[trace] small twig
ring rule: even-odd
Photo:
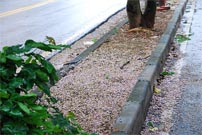
[[[130,63],[130,61],[128,61],[124,63],[120,68],[121,69],[123,69],[126,65]]]
[[[150,55],[147,56],[142,58],[138,58],[137,60],[141,60],[146,59],[150,57]]]
[[[130,32],[147,32],[145,33],[151,32],[151,29],[149,29],[141,27],[136,27],[138,28],[134,28],[127,31]]]
[[[74,64],[78,63],[78,61],[72,61],[74,62],[70,62],[63,64],[66,65],[76,65]]]

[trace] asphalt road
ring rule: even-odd
[[[55,38],[58,43],[64,43],[69,44],[77,39],[98,25],[105,20],[111,15],[121,9],[125,7],[127,0],[28,0],[15,0],[17,1],[9,0],[0,0],[0,51],[3,46],[8,45],[6,46],[24,43],[24,41],[28,39],[32,39],[38,41],[44,41],[45,36],[50,36]]]
[[[190,37],[191,40],[189,40],[187,45],[184,48],[184,54],[183,63],[181,71],[181,75],[180,79],[182,83],[182,95],[177,106],[175,108],[175,115],[173,115],[174,123],[170,133],[170,135],[202,135],[202,102],[202,48],[202,41],[201,37],[202,29],[202,22],[201,24],[202,18],[201,19],[202,13],[202,1],[200,0],[196,0],[196,6],[194,10],[193,21],[192,20],[191,31],[192,35]]]

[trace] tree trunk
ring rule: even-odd
[[[135,28],[138,27],[152,28],[153,28],[155,22],[156,6],[156,0],[147,0],[146,4],[146,8],[144,12],[144,14],[142,14],[139,0],[128,0],[127,3],[127,7],[126,5],[127,11],[127,12],[129,23],[129,29]]]
[[[156,0],[148,0],[147,2],[145,11],[142,17],[143,19],[141,20],[145,21],[145,25],[146,24],[145,26],[148,28],[153,28],[155,23],[155,19],[156,9]]]
[[[141,11],[140,4],[139,0],[128,0],[127,3],[126,7],[129,23],[129,28],[131,29],[137,27],[139,27],[141,24],[142,13]]]

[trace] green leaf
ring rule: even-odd
[[[47,36],[46,35],[46,39],[49,43],[50,44],[56,45],[55,39],[53,37]]]
[[[170,72],[164,71],[166,72],[163,72],[160,74],[165,76],[166,75],[172,75],[176,73],[174,72]]]
[[[52,103],[57,103],[57,99],[53,97],[50,98],[50,99]]]
[[[29,115],[30,113],[30,111],[26,105],[20,102],[17,102],[17,103],[22,110]]]
[[[32,40],[27,40],[25,43],[25,47],[28,48],[36,48],[46,51],[51,51],[51,49],[45,44],[40,42],[36,42]]]
[[[25,64],[27,64],[31,62],[32,58],[32,56],[28,56],[27,60],[26,58]]]
[[[176,38],[179,43],[185,42],[183,41],[192,40],[190,38],[185,35],[178,34],[177,33]]]
[[[20,77],[28,79],[35,80],[36,79],[36,75],[34,71],[38,68],[38,66],[34,66],[34,64],[28,64],[24,65],[24,66],[21,70],[19,74]]]
[[[0,85],[0,90],[5,91],[7,91],[8,84],[5,82],[1,80]]]
[[[33,64],[37,64],[37,63],[36,59],[34,59],[30,62]]]
[[[119,29],[117,27],[113,29],[113,35],[116,34],[117,34]]]
[[[23,79],[21,78],[16,78],[18,77],[14,78],[10,81],[9,86],[11,88],[17,88],[21,85],[23,84]]]
[[[92,39],[93,43],[97,42],[97,38],[94,38]]]
[[[3,134],[8,135],[27,135],[27,131],[29,130],[26,124],[24,123],[22,122],[24,121],[17,120],[19,121],[14,121],[4,122],[3,126],[1,130],[3,133]]]
[[[33,110],[40,111],[47,109],[46,108],[40,105],[31,105],[31,107]]]
[[[6,99],[9,98],[10,94],[7,93],[7,91],[1,91],[0,89],[0,100],[2,98]]]
[[[6,63],[6,55],[5,54],[0,52],[0,63]]]
[[[22,94],[16,93],[14,94],[12,94],[10,98],[12,100],[20,102],[25,102],[29,104],[34,102],[35,100],[36,102],[37,95],[33,93],[28,94],[24,94],[20,93]]]
[[[75,119],[75,116],[73,112],[69,111],[67,115],[67,118],[71,119]]]
[[[4,51],[2,52],[6,52],[8,50],[9,46],[4,46],[2,50]]]
[[[31,55],[35,57],[35,59],[39,61],[40,62],[45,58],[39,54],[34,54],[33,52]],[[37,62],[37,64],[38,64],[38,63]]]
[[[33,64],[26,64],[22,69],[20,73],[19,72],[18,76],[25,79],[23,81],[24,85],[23,83],[23,88],[27,89],[25,90],[30,90],[32,88],[34,84],[34,80],[36,80],[35,66],[34,68],[32,65]]]
[[[44,43],[40,42],[36,42],[32,40],[28,40],[25,42],[25,46],[31,48],[37,48],[42,50],[51,52],[53,49],[60,49],[63,47],[60,46],[48,44],[48,45]]]
[[[63,46],[64,48],[65,46],[60,45],[62,46],[56,45],[52,45],[50,44],[48,45],[51,50],[53,49],[56,50],[61,50]]]
[[[153,122],[149,121],[148,123],[147,121],[147,126],[149,127],[149,131],[153,132],[157,130],[158,130],[158,128],[154,126]]]
[[[50,90],[47,84],[43,82],[36,81],[36,84],[40,89],[41,90],[47,95],[50,97],[50,95],[51,97]]]
[[[12,54],[11,55],[7,55],[6,58],[7,58],[14,61],[22,61],[23,59],[19,56]]]
[[[3,104],[0,108],[1,111],[5,112],[9,112],[11,108],[8,106],[4,105]]]
[[[147,121],[147,126],[154,128],[154,126],[153,122],[149,121],[148,123]]]
[[[37,77],[42,81],[44,82],[48,82],[48,75],[44,72],[40,70],[37,70],[36,73]]]
[[[2,106],[0,106],[0,110],[7,113],[8,112],[10,111],[13,106],[12,102],[10,100],[6,100],[8,101],[4,102]]]
[[[50,72],[50,74],[55,72],[56,71],[53,65],[49,62],[45,60],[42,60],[41,62],[44,67],[45,67],[48,72],[49,74]]]
[[[0,76],[2,77],[6,77],[8,73],[8,69],[7,69],[4,67],[0,65]]]
[[[7,46],[6,45],[3,49],[3,53],[4,51],[7,55],[14,54],[20,54],[24,52],[24,50],[22,48],[23,45],[21,43],[21,45]]]
[[[33,88],[34,84],[34,79],[29,78],[26,80],[24,80],[24,85],[25,83],[24,87],[26,91],[27,89],[27,91]]]
[[[21,111],[17,109],[13,109],[15,110],[12,110],[8,113],[11,115],[18,117],[23,117],[23,115]]]
[[[50,75],[49,77],[50,81],[51,86],[52,85],[56,84],[54,83],[59,80],[57,73],[56,72],[51,74]]]
[[[70,121],[64,117],[62,113],[57,113],[55,114],[51,117],[51,119],[52,121],[54,125],[55,125],[61,129],[66,129],[68,126],[68,130],[70,130],[71,126]],[[72,126],[72,128],[76,128],[74,127]],[[71,129],[70,133],[72,131]]]

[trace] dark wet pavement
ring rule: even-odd
[[[70,43],[77,39],[98,25],[105,20],[111,15],[122,8],[124,8],[126,4],[126,0],[28,0],[19,0],[15,1],[11,0],[0,0],[0,50],[5,45],[11,45],[21,43],[28,39],[33,39],[39,41],[44,41],[45,36],[51,36],[55,38],[59,43]]]
[[[180,79],[182,83],[182,96],[178,104],[175,109],[173,117],[174,119],[174,125],[171,130],[170,135],[202,135],[202,0],[196,0],[196,7],[195,12],[193,18],[191,29],[192,36],[190,36],[191,40],[188,43],[185,50],[185,55],[183,61],[184,64],[181,70],[181,77]]]

